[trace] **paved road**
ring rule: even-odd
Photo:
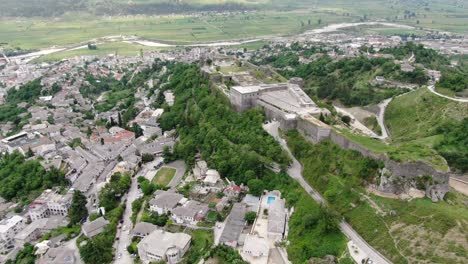
[[[467,103],[468,101],[468,99],[464,98],[456,98],[447,96],[440,93],[436,91],[435,92],[435,88],[434,84],[429,84],[428,87],[429,91],[441,97],[454,101],[459,102],[463,102]]]
[[[132,202],[138,198],[138,187],[137,178],[136,176],[132,178],[132,184],[128,193],[126,196],[127,199],[125,211],[123,215],[123,219],[124,221],[121,228],[117,230],[117,235],[119,239],[116,243],[116,257],[115,264],[124,264],[133,263],[133,260],[127,250],[127,246],[131,243],[131,237],[132,223],[130,219],[132,214],[132,210],[131,206]],[[124,230],[123,225],[127,228]],[[119,257],[120,253],[121,255],[120,259]]]
[[[264,129],[278,141],[279,141],[281,145],[290,155],[293,161],[291,166],[288,169],[288,173],[292,178],[296,179],[299,183],[309,194],[313,199],[319,203],[326,205],[327,203],[325,199],[315,190],[306,182],[302,175],[302,166],[292,154],[287,145],[285,140],[278,136],[279,122],[271,122],[263,126]],[[376,264],[390,264],[391,262],[382,255],[368,244],[349,224],[344,221],[342,221],[339,225],[341,231],[351,240]]]
[[[381,127],[382,135],[377,138],[384,139],[385,139],[389,137],[388,131],[385,125],[384,120],[385,111],[388,105],[392,100],[394,98],[391,98],[387,99],[378,104],[379,109],[379,113],[377,117],[377,120],[380,127]]]
[[[186,166],[184,161],[182,160],[178,160],[164,165],[164,167],[176,168],[176,172],[173,178],[169,183],[168,185],[171,189],[175,189],[180,183],[186,171]]]

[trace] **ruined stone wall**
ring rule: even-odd
[[[430,198],[435,202],[443,199],[444,195],[449,191],[448,182],[450,177],[449,173],[442,172],[438,171],[431,166],[421,161],[413,162],[398,162],[390,159],[387,155],[381,154],[377,154],[354,142],[338,132],[326,127],[323,127],[310,121],[299,118],[296,129],[308,140],[314,143],[318,143],[326,139],[329,139],[339,146],[344,149],[354,150],[369,158],[382,161],[385,166],[386,175],[381,176],[379,190],[384,192],[395,193],[400,193],[407,192],[410,187],[420,188],[422,183],[426,191],[426,196]]]

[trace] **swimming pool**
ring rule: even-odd
[[[270,202],[275,200],[276,198],[273,196],[269,196],[267,199],[267,204],[270,204]]]

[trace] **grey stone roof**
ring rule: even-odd
[[[95,220],[94,221],[83,224],[82,228],[84,232],[88,233],[88,234],[93,232],[98,229],[104,227],[109,224],[109,221],[103,218],[104,217],[100,217]]]
[[[233,241],[237,241],[245,225],[245,219],[246,208],[245,204],[235,203],[226,221],[225,226],[222,232],[220,239],[221,243]]]
[[[149,234],[153,232],[155,230],[159,228],[157,226],[150,223],[142,222],[136,224],[134,230],[133,228],[133,233],[136,234]]]
[[[181,194],[169,191],[163,191],[159,190],[155,192],[155,197],[149,201],[149,204],[152,205],[156,206],[160,208],[174,208],[183,197]]]
[[[268,216],[268,232],[279,233],[283,233],[285,228],[286,215],[285,208],[285,201],[282,199],[278,199],[271,201],[269,205]]]

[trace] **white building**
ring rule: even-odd
[[[211,186],[215,185],[217,182],[221,180],[220,174],[215,170],[211,169],[206,172],[206,176],[202,183],[204,183]]]
[[[13,241],[14,236],[18,234],[25,226],[25,222],[26,222],[24,218],[18,215],[16,215],[8,219],[5,219],[0,222],[0,254],[3,254],[7,252],[9,246],[13,245]]]
[[[48,217],[52,215],[58,215],[65,216],[68,214],[68,210],[71,204],[72,194],[68,193],[64,195],[59,194],[52,190],[48,189],[43,192],[40,197],[33,201],[29,206],[29,215],[32,221]]]
[[[270,249],[268,240],[264,238],[262,238],[256,235],[252,235],[250,234],[246,236],[242,250],[242,255],[244,259],[250,262],[254,262],[251,260],[255,260],[255,263],[259,263],[262,262],[267,263]]]
[[[151,262],[161,261],[161,260],[165,261],[170,264],[176,263],[180,261],[180,260],[188,250],[190,246],[191,236],[187,234],[183,233],[174,233],[166,232],[162,230],[155,230],[150,234],[142,239],[138,246],[138,253],[142,263],[147,264]]]

